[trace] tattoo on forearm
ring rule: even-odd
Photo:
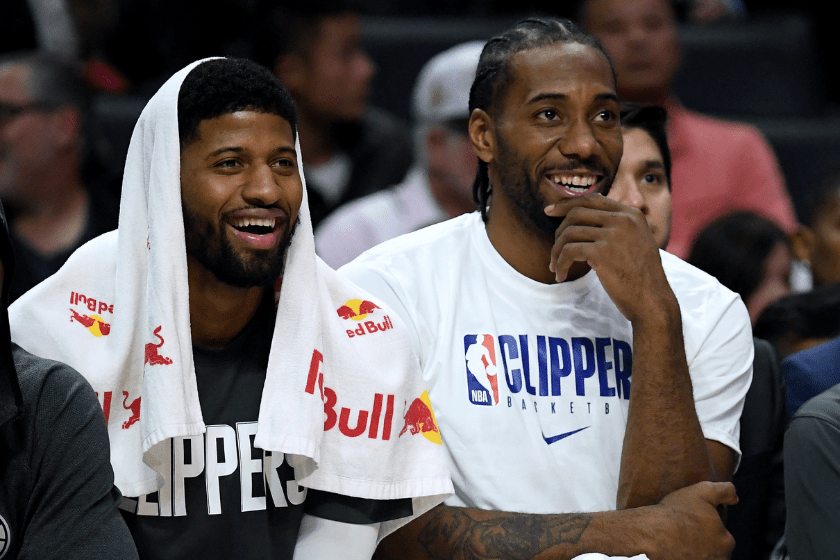
[[[577,543],[593,518],[593,514],[574,514],[546,516],[501,513],[490,519],[475,519],[467,510],[446,508],[439,511],[419,533],[418,538],[420,543],[433,558],[465,560],[529,560],[538,554],[556,545]]]

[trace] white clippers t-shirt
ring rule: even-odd
[[[536,513],[615,510],[620,460],[632,381],[632,328],[605,292],[594,270],[575,281],[549,285],[530,280],[510,267],[491,245],[479,213],[469,214],[392,240],[366,252],[339,272],[385,302],[402,318],[411,332],[448,458],[456,494],[446,501],[448,505]],[[752,373],[753,345],[749,316],[739,297],[710,276],[668,253],[661,252],[664,269],[681,307],[686,353],[692,379],[697,412],[705,437],[739,451],[739,418]]]

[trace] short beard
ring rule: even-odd
[[[494,185],[493,189],[499,188],[504,191],[507,198],[513,202],[518,220],[530,231],[541,237],[546,237],[554,240],[556,231],[562,222],[564,217],[556,217],[548,216],[545,212],[546,202],[539,192],[539,184],[534,182],[524,162],[520,164],[501,136],[497,134],[498,152],[497,169],[500,185]]]
[[[496,133],[498,149],[497,170],[500,184],[498,186],[513,203],[518,220],[530,231],[553,242],[557,230],[565,217],[554,217],[546,214],[545,209],[548,203],[540,193],[539,186],[539,179],[535,180],[531,175],[525,162],[518,159],[501,135]],[[606,171],[599,164],[583,162],[583,166],[595,171],[607,178],[601,192],[605,197],[610,189],[615,176],[609,178]]]
[[[220,223],[215,232],[211,224],[184,206],[183,211],[187,254],[194,258],[220,281],[235,288],[269,287],[284,273],[287,252],[299,223],[299,219],[291,226],[286,221],[286,231],[278,247],[270,251],[250,251],[245,259],[236,253],[225,234],[225,223]]]

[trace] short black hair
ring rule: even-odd
[[[782,357],[789,353],[785,347],[805,339],[830,339],[840,336],[840,284],[830,284],[815,288],[808,292],[787,295],[768,305],[760,314],[754,327],[754,336],[768,340],[777,350]]]
[[[594,48],[603,54],[607,60],[615,83],[615,74],[610,58],[598,40],[570,20],[562,18],[542,17],[530,17],[519,22],[512,28],[489,40],[483,48],[469,96],[469,109],[470,115],[476,109],[481,109],[492,115],[497,112],[499,105],[514,77],[511,68],[511,59],[520,52],[561,43],[577,43]],[[474,199],[480,210],[485,222],[487,219],[487,211],[491,190],[488,173],[488,165],[479,159],[473,190]]]
[[[266,68],[250,60],[235,58],[221,58],[207,61],[197,66],[187,75],[180,88],[178,99],[178,115],[179,141],[182,150],[198,138],[199,125],[203,121],[239,111],[247,110],[276,115],[290,123],[294,138],[297,132],[296,109],[290,94],[277,77]]]
[[[739,294],[745,302],[751,297],[763,279],[765,261],[776,246],[781,243],[790,248],[790,242],[786,233],[774,222],[753,212],[745,211],[737,211],[718,218],[707,225],[695,238],[686,261],[715,277],[726,287]]]
[[[657,105],[641,104],[630,102],[623,102],[621,110],[621,124],[624,129],[640,129],[646,132],[655,142],[662,156],[666,175],[668,189],[671,190],[671,174],[672,162],[670,149],[668,144],[666,128],[668,115],[664,107]]]
[[[351,0],[295,0],[280,2],[276,0],[260,0],[255,8],[253,52],[254,60],[273,70],[277,58],[289,54],[297,54],[305,57],[318,37],[320,26],[324,19],[362,13],[362,8],[358,3]]]

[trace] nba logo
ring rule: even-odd
[[[490,334],[482,335],[465,335],[464,340],[465,355],[468,396],[471,403],[476,405],[491,406],[498,404],[499,400],[495,346],[494,339]]]

